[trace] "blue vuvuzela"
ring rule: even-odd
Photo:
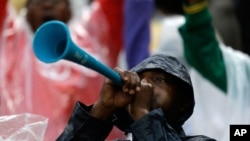
[[[111,80],[116,84],[120,86],[122,85],[122,81],[120,75],[116,72],[102,63],[82,49],[82,48],[78,47],[71,39],[70,34],[68,28],[65,23],[55,20],[54,21],[50,21],[43,24],[38,28],[34,36],[33,45],[33,49],[36,56],[40,61],[47,63],[51,63],[56,62],[62,59],[68,60],[91,69],[105,76]]]

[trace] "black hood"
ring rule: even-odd
[[[159,69],[160,69],[169,74],[176,77],[178,79],[182,81],[189,86],[188,91],[184,93],[183,94],[187,95],[183,97],[190,101],[186,101],[189,103],[189,108],[188,106],[187,111],[180,116],[179,119],[176,119],[176,126],[182,126],[187,119],[192,115],[195,103],[194,98],[193,88],[190,76],[187,69],[186,68],[183,64],[178,61],[175,57],[169,56],[162,54],[155,54],[157,55],[152,55],[152,56],[146,59],[131,69],[131,71],[139,73],[146,70]]]
[[[189,105],[189,106],[185,112],[177,119],[176,120],[176,126],[181,127],[188,118],[192,115],[195,103],[194,99],[194,95],[193,90],[191,79],[189,74],[188,71],[183,64],[182,64],[175,58],[174,57],[161,54],[155,54],[157,55],[153,55],[143,61],[131,69],[131,71],[138,73],[139,73],[143,71],[155,69],[160,69],[169,74],[184,82],[183,84],[187,85],[189,89],[184,93],[186,98],[187,98]],[[124,116],[123,114],[120,115]]]
[[[131,69],[131,71],[133,71],[139,73],[145,70],[156,69],[160,69],[171,75],[172,75],[180,79],[188,84],[192,87],[192,85],[189,73],[188,72],[184,65],[182,64],[175,58],[174,57],[161,54],[156,54],[158,55],[154,55],[146,59]]]

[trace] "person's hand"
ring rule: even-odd
[[[185,13],[188,14],[194,14],[198,13],[207,7],[207,5],[208,1],[206,0],[183,0],[183,8]]]
[[[128,111],[130,115],[135,121],[141,118],[145,115],[150,111],[151,111],[151,108],[153,101],[154,94],[152,85],[149,83],[144,79],[142,80],[141,81],[141,91],[136,93],[135,97],[131,103],[128,107]]]
[[[111,80],[107,79],[105,81],[101,90],[99,98],[95,104],[93,106],[90,112],[91,115],[97,118],[101,119],[105,119],[111,115],[112,113],[118,109],[126,107],[132,100],[135,94],[141,90],[140,85],[140,80],[139,76],[135,73],[134,72],[126,71],[116,68],[115,71],[117,71],[120,75],[123,82],[122,88],[114,84]]]

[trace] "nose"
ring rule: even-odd
[[[54,2],[51,0],[46,0],[42,2],[43,5],[48,7],[54,5]]]

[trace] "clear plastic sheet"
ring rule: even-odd
[[[21,141],[43,141],[46,128],[47,128],[48,120],[47,118],[42,116],[28,113],[24,113],[26,114],[21,114],[5,116],[1,116],[0,119],[0,141],[12,141],[16,140]]]

